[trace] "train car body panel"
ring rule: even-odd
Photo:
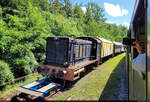
[[[130,53],[128,58],[130,59],[128,59],[129,63],[128,62],[129,66],[129,70],[128,68],[129,72],[129,77],[128,75],[129,79],[128,83],[129,82],[128,90],[129,88],[129,99],[132,100],[134,99],[133,95],[134,97],[133,92],[134,92],[133,85],[133,75],[132,62],[132,57]]]
[[[100,41],[101,39],[101,53],[100,51],[101,55],[101,58],[107,57],[108,56],[113,55],[113,46],[114,46],[112,42],[108,40],[102,38],[98,38]]]
[[[142,74],[136,71],[134,71],[134,87],[133,85],[134,91],[134,100],[142,100],[140,101],[145,100],[146,100],[146,81],[144,80],[143,79],[142,75],[139,74]],[[142,94],[141,95],[141,93],[142,93]]]
[[[100,63],[101,57],[101,53],[100,55],[101,49],[101,40],[98,39],[94,37],[79,37],[76,39],[81,39],[91,41],[92,43],[92,52],[91,53],[92,59],[96,60],[94,59],[98,59],[98,63]]]
[[[126,46],[122,44],[121,48],[121,52],[125,52],[125,50]]]
[[[92,61],[88,60],[84,60],[86,61],[79,62],[79,63],[72,66],[67,67],[63,67],[50,65],[41,64],[37,67],[44,68],[44,69],[41,73],[42,75],[49,76],[49,75],[53,78],[57,78],[65,80],[73,81],[75,80],[75,76],[80,73],[85,71],[85,67],[89,65],[97,62],[99,60],[90,60]]]
[[[70,42],[73,40],[67,37],[61,37],[63,38],[57,37],[48,37],[47,40],[46,55],[46,59],[45,61],[51,64],[55,64],[64,65],[66,61],[67,63],[68,61],[66,60],[68,60],[67,56],[68,52],[68,49],[71,45],[70,44]]]
[[[117,42],[113,42],[114,46],[114,54],[122,53],[120,52],[123,50],[122,46],[123,46],[121,43]]]
[[[137,57],[138,55],[138,53],[136,49],[134,49],[130,44],[130,47],[128,47],[128,58],[127,56],[129,63],[127,64],[129,64],[128,68],[129,74],[128,78],[129,80],[129,100],[133,100],[144,101],[148,100],[148,98],[150,95],[150,93],[148,96],[148,88],[150,85],[150,83],[148,86],[147,80],[148,82],[146,75],[147,77],[147,72],[141,72],[137,71],[132,68],[132,63],[133,59]],[[147,40],[146,35],[147,37],[147,28],[146,30],[147,22],[147,12],[146,14],[147,8],[147,2],[150,0],[137,0],[135,4],[135,7],[133,13],[132,19],[130,25],[129,33],[128,34],[128,38],[132,39],[136,39],[141,45],[142,47],[142,52],[147,53],[146,49]],[[145,62],[145,66],[146,64],[147,62]],[[145,60],[147,61],[147,59]]]
[[[147,100],[150,101],[150,0],[147,0],[147,29],[146,27],[147,31],[147,75],[148,73],[147,78],[148,78],[147,81],[147,86],[148,90],[147,88],[148,93],[147,91],[148,96],[147,94]]]
[[[94,60],[95,59],[99,59],[100,57],[100,52],[99,54],[101,47],[101,41],[100,40],[93,37],[79,37],[76,39],[81,39],[85,40],[92,41],[92,43],[93,49],[92,47],[93,51],[92,53],[91,51],[93,58],[95,56]]]

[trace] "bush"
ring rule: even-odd
[[[36,68],[38,63],[37,62],[35,58],[33,53],[30,51],[28,52],[27,52],[24,58],[19,58],[15,59],[13,63],[14,65],[13,66],[13,70],[12,68],[13,72],[14,74],[15,72],[15,76],[16,78],[19,77],[30,74],[34,72],[35,72],[35,68]]]
[[[5,64],[5,62],[0,60],[0,84],[4,83],[5,82],[13,81],[14,79],[13,73],[11,72],[10,68],[6,62]]]
[[[30,70],[33,72],[35,72],[38,64],[33,53],[31,51],[29,52],[28,52],[26,56],[25,57],[25,58],[29,63]]]
[[[19,77],[32,73],[31,69],[30,68],[29,63],[26,59],[22,58],[18,58],[13,61],[14,65],[12,66],[14,66],[12,70],[14,71],[12,72],[16,74],[15,75],[16,78]]]

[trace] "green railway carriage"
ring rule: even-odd
[[[133,59],[137,57],[138,55],[137,50],[130,45],[131,46],[127,46],[127,54],[126,58],[128,74],[128,78],[129,94],[129,100],[147,101],[150,101],[150,70],[149,72],[150,66],[150,0],[136,0],[135,7],[133,13],[132,19],[131,21],[129,30],[128,34],[128,38],[131,39],[135,39],[139,42],[142,47],[142,50],[145,54],[146,52],[146,61],[144,62],[146,66],[146,72],[140,72],[133,69],[132,64]]]

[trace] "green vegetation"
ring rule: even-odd
[[[118,26],[114,24],[109,24],[105,23],[106,17],[105,19],[103,9],[94,3],[89,3],[85,6],[88,12],[84,13],[81,8],[81,5],[77,4],[73,7],[70,0],[61,0],[61,2],[58,0],[0,0],[0,55],[0,59],[9,65],[9,69],[13,74],[15,78],[35,72],[36,70],[37,63],[43,61],[45,57],[46,42],[45,39],[49,36],[67,36],[71,37],[86,36],[97,36],[101,37],[115,41],[121,41],[122,37],[126,36],[127,28],[122,26]],[[7,78],[0,81],[0,85],[1,84],[8,81]]]
[[[81,83],[83,84],[78,85],[75,87],[67,91],[64,95],[59,97],[57,100],[63,100],[67,98],[68,97],[70,97],[75,100],[107,100],[111,100],[115,99],[116,101],[116,91],[115,89],[117,85],[119,82],[118,76],[120,71],[121,65],[124,60],[125,54],[121,54],[109,60],[103,64],[98,67],[98,68],[87,75],[85,76],[84,77],[85,82]]]
[[[6,63],[2,61],[0,61],[0,83],[2,83],[8,81],[12,81],[14,78],[13,74],[10,69],[7,63]]]
[[[24,81],[17,82],[13,84],[8,85],[1,90],[0,93],[0,98],[5,98],[6,95],[13,95],[16,93],[13,93],[16,91],[14,89],[18,87],[21,85],[32,82],[33,81],[37,79],[37,77],[41,77],[41,75],[40,75],[36,73],[37,74],[30,75],[32,76],[27,76]],[[11,91],[13,91],[14,90],[14,92]]]

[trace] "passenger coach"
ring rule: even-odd
[[[122,43],[116,42],[115,41],[113,42],[114,46],[114,54],[118,54],[122,52],[123,51],[123,47]]]
[[[130,25],[130,27],[128,33],[128,39],[130,40],[125,40],[124,38],[124,42],[122,42],[127,44],[127,57],[126,55],[127,61],[127,68],[128,74],[127,72],[128,77],[129,89],[129,100],[133,100],[146,101],[150,101],[150,70],[149,72],[150,66],[150,0],[136,0],[136,1],[133,13],[132,18]],[[131,44],[134,39],[135,39],[139,42],[142,47],[142,52],[145,53],[146,53],[146,63],[145,61],[146,68],[146,72],[141,72],[137,71],[132,68],[132,63],[133,59],[137,57],[138,55],[138,54],[135,48],[132,47]]]

